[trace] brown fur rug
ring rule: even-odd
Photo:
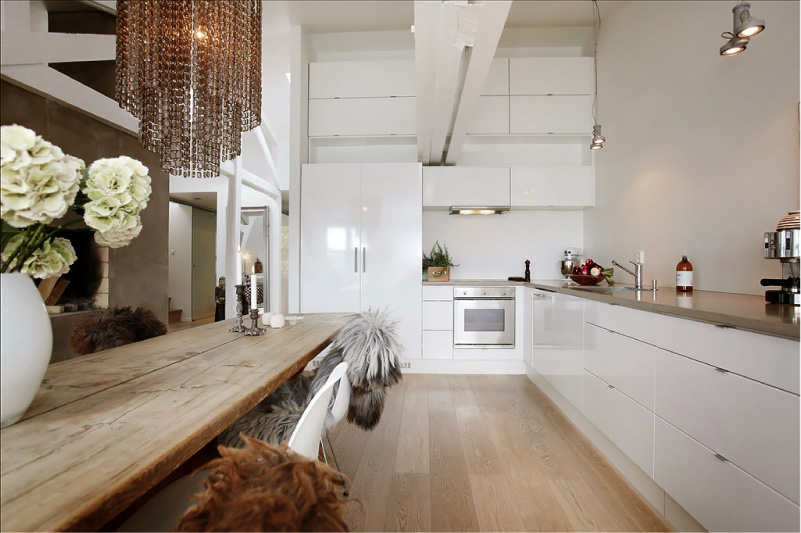
[[[207,466],[212,472],[205,482],[204,492],[197,497],[200,502],[188,510],[180,519],[177,531],[349,531],[343,518],[344,508],[350,500],[339,499],[336,488],[345,484],[341,474],[322,462],[309,460],[288,450],[285,443],[279,448],[242,434],[246,448],[218,447],[222,457],[210,462]]]
[[[105,309],[99,310],[79,319],[70,340],[70,345],[74,353],[81,355],[85,355],[166,334],[167,327],[152,310],[144,307],[138,307],[134,310],[130,307],[112,307]]]

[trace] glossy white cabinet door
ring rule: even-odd
[[[646,408],[653,411],[654,401],[655,347],[591,324],[585,324],[585,368]]]
[[[450,360],[453,359],[453,331],[422,331],[422,359]]]
[[[399,321],[398,330],[405,358],[419,358],[421,353],[421,305],[422,295],[421,272],[422,250],[422,211],[420,201],[422,193],[422,166],[418,163],[361,164],[361,287],[361,307],[363,311],[371,307],[390,310]]]
[[[451,206],[509,206],[510,198],[510,170],[506,167],[429,166],[423,168],[423,206],[427,208],[447,208]]]
[[[301,264],[300,311],[304,313],[327,312],[360,312],[360,257],[362,245],[360,234],[360,166],[353,164],[337,165],[303,165],[302,171],[301,252]]]
[[[546,95],[551,94],[574,95],[588,95],[593,94],[594,85],[593,76],[593,57],[535,57],[523,58],[509,58],[510,95]]]
[[[561,134],[590,135],[592,131],[592,120],[591,116],[592,96],[510,96],[510,134],[546,134],[550,133]]]
[[[584,378],[583,414],[645,472],[653,478],[654,422],[654,414],[593,374],[586,372]]]
[[[396,96],[415,96],[415,60],[373,60],[371,61],[337,61],[309,63],[309,98],[387,97]]]
[[[424,301],[422,311],[423,329],[428,330],[453,331],[453,301]]]
[[[467,130],[469,134],[509,134],[509,96],[479,96],[479,100]]]
[[[726,372],[722,372],[711,366],[657,348],[656,367],[656,414],[692,437],[725,457],[747,472],[764,482],[797,503],[799,498],[799,396]]]
[[[309,137],[326,136],[409,135],[416,135],[416,106],[414,97],[387,98],[309,99]]]
[[[511,167],[511,201],[513,207],[590,207],[595,205],[595,178],[594,167],[588,166],[566,166],[562,167]]]
[[[715,456],[715,452],[702,445],[657,416],[655,423],[654,479],[674,499],[709,531],[799,531],[799,506],[740,469],[730,462],[721,460]]]
[[[556,293],[534,290],[534,294],[544,297],[533,299],[534,326],[532,366],[546,379],[569,401],[577,408],[581,410],[584,368],[583,345],[583,299]]]

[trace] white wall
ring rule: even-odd
[[[751,15],[766,20],[766,30],[753,38],[745,53],[731,57],[719,57],[718,49],[724,42],[719,33],[732,30],[732,2],[628,2],[602,21],[598,53],[599,119],[608,143],[596,154],[596,208],[584,212],[585,253],[603,264],[614,258],[621,262],[633,258],[637,250],[646,251],[645,277],[669,286],[675,284],[675,266],[684,250],[695,267],[695,288],[762,295],[759,279],[780,275],[780,263],[762,258],[763,232],[772,230],[786,211],[799,208],[799,2],[752,2]],[[606,2],[600,4],[602,18]]]
[[[171,299],[170,309],[182,309],[181,321],[192,321],[192,315],[192,214],[192,208],[188,206],[169,201],[169,270],[168,295]]]
[[[423,251],[428,254],[436,240],[442,245],[447,244],[448,251],[459,266],[451,270],[451,279],[506,279],[510,276],[523,276],[526,259],[531,260],[531,279],[561,279],[559,263],[566,247],[583,247],[582,227],[583,215],[581,211],[511,211],[499,216],[465,216],[449,215],[447,211],[423,211]]]

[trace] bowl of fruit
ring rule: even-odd
[[[597,264],[592,259],[588,259],[579,266],[574,266],[570,279],[577,284],[587,286],[592,285],[596,285],[602,281],[606,280],[609,285],[614,285],[614,281],[612,280],[613,268],[605,268]]]

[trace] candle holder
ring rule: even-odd
[[[250,317],[252,320],[252,325],[245,333],[246,336],[253,336],[262,335],[266,329],[258,327],[259,312],[258,309],[251,309],[250,313]]]
[[[247,331],[247,329],[243,324],[244,298],[244,285],[239,284],[235,285],[237,298],[237,304],[236,309],[237,313],[236,318],[237,318],[237,322],[235,326],[229,329],[230,332],[235,332],[239,333]]]

